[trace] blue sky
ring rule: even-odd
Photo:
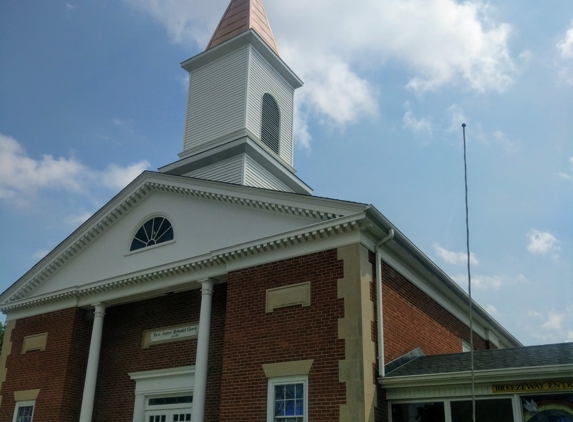
[[[281,56],[306,83],[297,93],[295,166],[299,175],[320,196],[372,203],[444,270],[465,288],[465,226],[461,122],[467,123],[473,298],[525,344],[573,341],[573,11],[569,0],[527,1],[377,0],[264,1]],[[0,218],[0,290],[9,286],[144,169],[155,169],[176,160],[181,148],[186,101],[186,74],[178,64],[203,50],[226,7],[228,0],[81,0],[55,1],[7,0],[0,3]]]

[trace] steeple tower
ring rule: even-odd
[[[281,59],[261,0],[231,0],[205,51],[182,63],[182,67],[189,72],[189,92],[182,151],[179,155],[181,160],[159,169],[161,172],[304,194],[311,194],[312,190],[295,175],[293,164],[294,92],[303,83]]]
[[[208,50],[252,28],[278,56],[279,54],[273,34],[261,0],[232,0],[229,5],[210,41],[207,47]]]

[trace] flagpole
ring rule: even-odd
[[[464,169],[465,191],[465,201],[466,223],[466,235],[467,257],[468,288],[469,304],[470,343],[470,352],[471,384],[472,408],[472,421],[476,422],[475,393],[474,355],[473,332],[473,313],[471,283],[471,272],[470,263],[471,259],[469,237],[469,221],[468,198],[467,164],[466,151],[466,137],[465,133],[466,123],[462,124],[463,135],[464,157]]]

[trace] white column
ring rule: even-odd
[[[213,289],[213,282],[211,279],[201,280],[202,287],[201,291],[202,293],[197,345],[195,368],[195,382],[193,396],[192,422],[203,422],[204,420],[208,366],[209,340]]]
[[[85,379],[80,418],[79,422],[91,422],[92,418],[95,393],[98,369],[104,316],[107,305],[103,303],[94,304],[94,319],[91,338],[88,360]]]

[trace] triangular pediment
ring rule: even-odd
[[[299,230],[334,221],[364,210],[364,205],[210,181],[149,172],[145,172],[96,213],[26,274],[0,296],[0,306],[4,311],[13,304],[25,301],[44,301],[48,298],[78,295],[104,284],[113,285],[167,268],[172,269],[211,265],[223,255],[232,255],[244,245],[254,245]],[[131,242],[138,228],[149,219],[158,216],[168,219],[174,228],[174,240],[135,251],[130,251]]]

